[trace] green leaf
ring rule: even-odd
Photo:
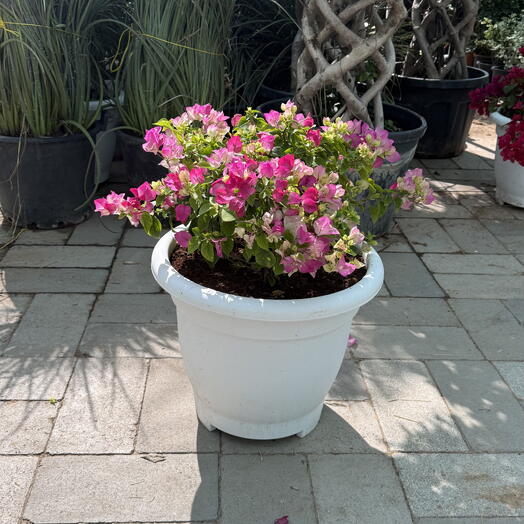
[[[269,248],[268,240],[266,235],[260,234],[262,235],[258,235],[255,237],[255,241],[256,243],[261,249],[266,250]]]
[[[161,223],[157,217],[148,213],[143,213],[140,219],[140,222],[143,227],[145,232],[150,236],[157,238],[159,237],[162,229]]]
[[[270,268],[273,266],[276,260],[273,254],[269,251],[263,249],[257,248],[255,251],[255,259],[258,264],[263,267]]]
[[[200,240],[198,237],[194,236],[193,235],[188,244],[188,253],[192,253],[198,250],[198,249],[200,245]]]
[[[247,247],[245,247],[243,251],[243,256],[246,261],[248,261],[252,258],[253,254],[253,249],[251,249]]]
[[[221,222],[220,225],[220,229],[223,234],[228,237],[230,237],[233,235],[236,225],[236,223],[232,222]]]
[[[220,212],[220,216],[223,222],[231,222],[236,221],[236,217],[225,208],[222,208]]]
[[[214,247],[212,243],[208,241],[206,241],[202,243],[200,247],[200,251],[202,255],[208,262],[213,263],[215,260],[215,252]]]
[[[228,239],[222,242],[222,248],[223,254],[226,258],[232,251],[234,246],[234,242],[233,239],[229,238]]]
[[[213,205],[211,202],[207,201],[205,201],[199,208],[197,216],[199,217],[204,214],[208,212],[209,210],[213,209]]]

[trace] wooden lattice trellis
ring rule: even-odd
[[[405,58],[403,68],[403,74],[407,76],[416,76],[434,79],[454,78],[453,79],[467,78],[466,47],[473,32],[479,6],[479,0],[414,0],[411,12],[412,28],[414,33],[409,50]]]
[[[335,89],[343,100],[344,104],[339,114],[347,119],[356,117],[378,127],[383,127],[382,90],[393,74],[395,67],[395,50],[391,39],[407,13],[403,0],[384,0],[380,3],[375,0],[307,0],[301,10],[301,29],[293,46],[295,71],[296,93],[295,99],[302,110],[313,112],[314,98],[329,89]],[[373,63],[376,73],[364,91],[357,93],[356,82],[356,74],[369,60]],[[373,104],[373,122],[370,117],[369,104]]]

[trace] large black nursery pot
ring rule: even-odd
[[[413,159],[420,140],[426,132],[427,126],[426,120],[419,114],[406,108],[390,104],[383,104],[384,118],[393,122],[398,131],[392,131],[388,133],[401,157],[399,161],[394,162],[385,161],[381,167],[375,168],[372,177],[377,184],[386,189],[390,188],[393,183],[408,170]],[[378,237],[388,233],[391,229],[393,221],[394,206],[392,204],[384,215],[375,222],[371,221],[371,203],[367,203],[360,211],[360,229],[368,234],[372,234]]]
[[[80,223],[91,215],[91,198],[94,188],[95,159],[92,155],[93,149],[88,139],[82,133],[57,137],[36,138],[0,136],[0,206],[5,217],[20,227],[46,229],[58,228]],[[93,141],[99,129],[94,127],[90,132]]]
[[[426,119],[428,126],[426,134],[420,141],[415,156],[422,158],[448,158],[460,155],[465,149],[465,144],[474,115],[473,111],[469,107],[469,92],[485,85],[489,80],[488,72],[472,67],[468,67],[469,78],[457,80],[439,80],[418,78],[396,75],[393,82],[393,93],[397,103],[418,113]]]
[[[139,187],[144,181],[151,182],[165,177],[167,173],[166,169],[159,165],[160,157],[151,153],[144,151],[142,147],[144,143],[144,138],[124,131],[119,131],[118,134],[129,185],[131,187]]]

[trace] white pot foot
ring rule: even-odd
[[[216,430],[217,428],[213,425],[210,423],[205,421],[201,416],[197,414],[199,420],[206,429],[211,432]]]

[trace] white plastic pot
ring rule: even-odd
[[[497,143],[495,162],[496,194],[498,200],[502,203],[506,203],[520,207],[524,207],[524,167],[518,163],[503,160],[500,154],[498,143]],[[506,131],[505,126],[512,120],[497,112],[490,114],[490,118],[496,125],[497,136],[503,135]]]
[[[152,255],[152,272],[159,285],[170,294],[176,306],[180,346],[188,375],[193,387],[198,417],[208,430],[219,429],[229,434],[252,439],[276,439],[296,434],[301,438],[314,429],[320,417],[324,399],[336,377],[344,357],[353,318],[361,306],[370,301],[380,290],[384,274],[381,259],[373,249],[367,256],[367,273],[359,283],[346,290],[322,297],[294,300],[272,300],[248,298],[227,294],[203,287],[185,278],[172,267],[169,257],[176,244],[172,233],[168,232],[157,243]]]

